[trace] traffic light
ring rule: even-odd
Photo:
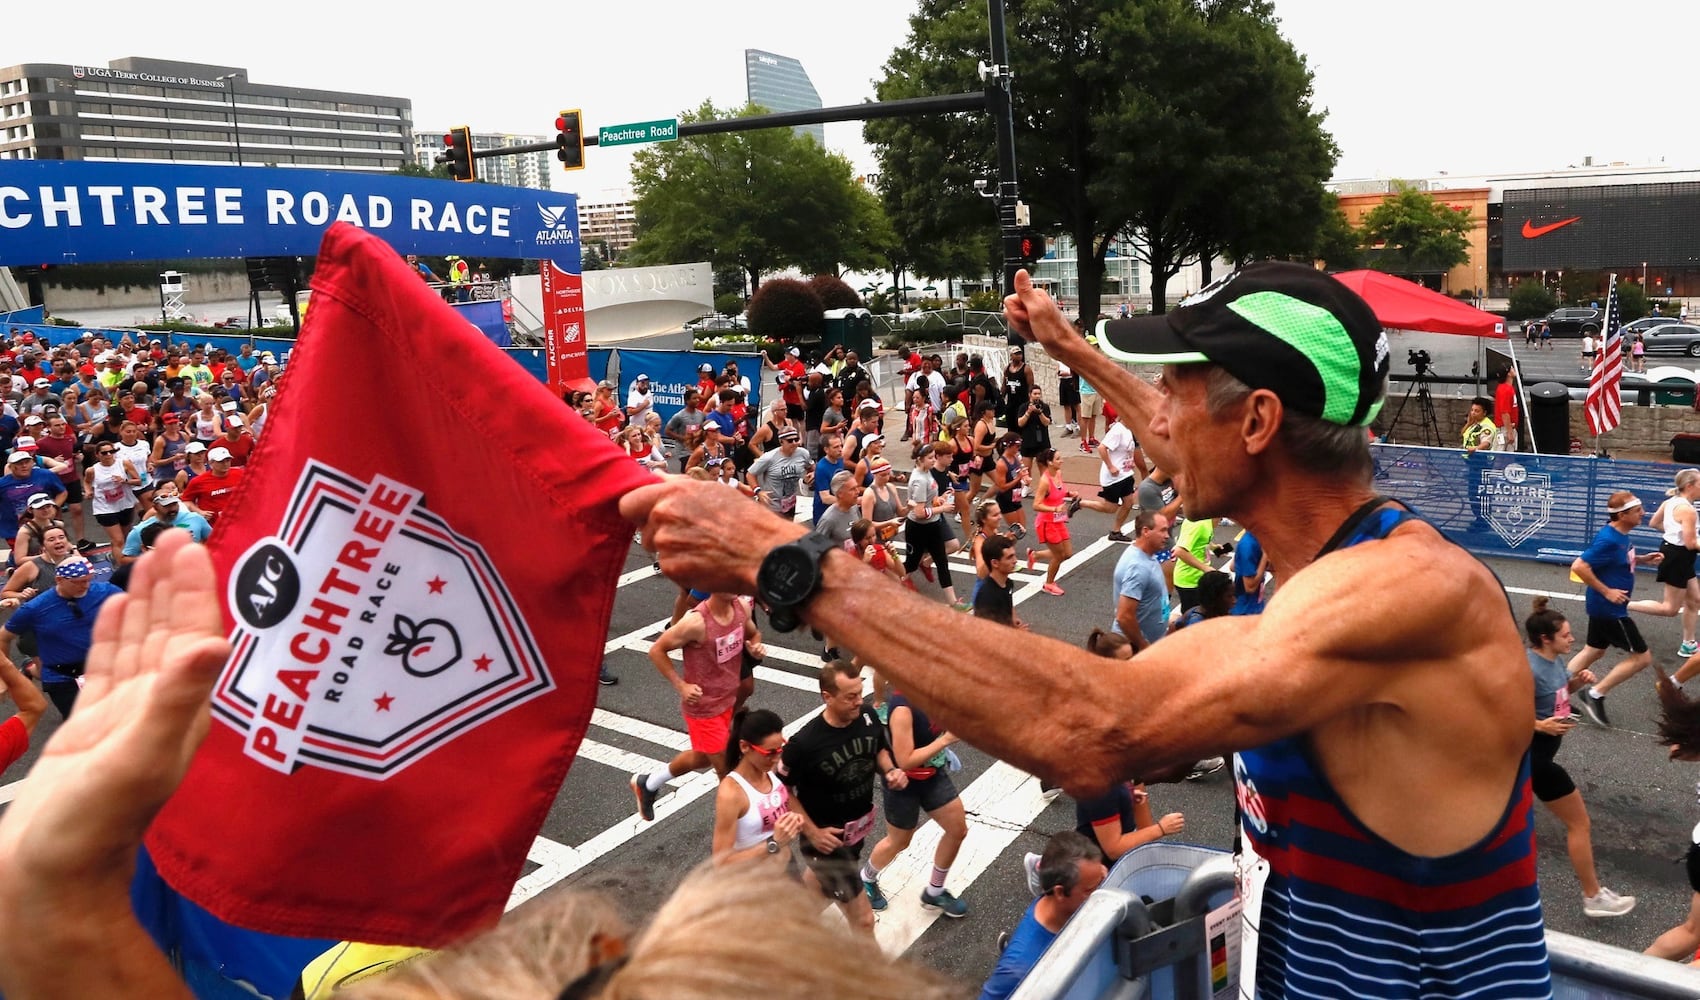
[[[1047,246],[1045,236],[1031,229],[1026,229],[1020,233],[1017,255],[1022,262],[1024,267],[1030,270],[1045,256]]]
[[[581,110],[562,110],[555,122],[557,130],[557,156],[565,170],[584,169],[584,143],[581,125]]]
[[[476,181],[476,169],[472,151],[472,138],[469,126],[460,126],[451,129],[444,137],[445,150],[437,162],[449,164],[451,177],[458,181]]]

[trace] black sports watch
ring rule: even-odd
[[[826,554],[841,546],[825,536],[811,533],[790,543],[776,547],[767,554],[759,569],[756,582],[758,599],[769,609],[769,621],[773,628],[782,632],[791,632],[800,624],[799,611],[818,588],[821,578],[820,564]]]

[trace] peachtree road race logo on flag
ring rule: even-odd
[[[260,539],[236,562],[226,596],[237,620],[232,657],[215,690],[214,710],[222,720],[244,734],[247,755],[286,774],[302,764],[382,780],[450,741],[555,687],[523,621],[483,549],[423,506],[421,492],[379,475],[368,482],[313,461],[300,478],[279,536]]]
[[[1482,471],[1477,491],[1477,501],[1480,515],[1510,547],[1517,547],[1549,522],[1554,498],[1549,474],[1529,472],[1523,465],[1512,463],[1501,469],[1490,469]]]

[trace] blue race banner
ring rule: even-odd
[[[73,161],[0,160],[0,266],[85,263],[139,259],[214,258],[316,255],[323,233],[333,221],[347,221],[376,235],[403,254],[457,255],[474,258],[548,259],[576,275],[580,268],[576,198],[574,194],[392,175],[256,167],[105,163]]]
[[[547,384],[547,360],[543,348],[508,348],[505,353],[539,381]],[[598,382],[607,378],[613,349],[590,348],[587,353],[587,359],[589,372],[588,377]],[[624,406],[624,396],[618,401]]]
[[[41,324],[46,322],[45,306],[35,306],[24,309],[5,312],[0,312],[0,324],[14,323],[23,324]]]
[[[451,307],[497,346],[505,348],[512,346],[512,336],[503,314],[502,303],[498,301],[475,301],[462,303],[450,303]]]
[[[1618,490],[1630,490],[1640,498],[1649,514],[1663,501],[1679,466],[1658,462],[1613,460],[1579,456],[1492,452],[1465,453],[1460,450],[1373,444],[1376,492],[1405,502],[1449,538],[1477,554],[1532,559],[1569,565],[1606,522],[1606,497]],[[1638,551],[1657,551],[1661,534],[1644,526],[1630,533]]]
[[[729,362],[736,362],[741,376],[749,378],[752,388],[746,404],[759,407],[762,382],[761,358],[759,354],[730,354],[707,352],[655,351],[620,349],[619,380],[616,387],[619,401],[623,407],[626,396],[639,374],[649,374],[654,398],[653,407],[665,422],[682,409],[684,392],[698,384],[700,364],[710,364],[717,377]]]

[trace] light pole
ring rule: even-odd
[[[216,79],[227,83],[227,99],[230,109],[232,131],[234,140],[236,161],[237,165],[243,165],[243,158],[234,92],[235,84],[239,74],[232,73],[216,77]]]

